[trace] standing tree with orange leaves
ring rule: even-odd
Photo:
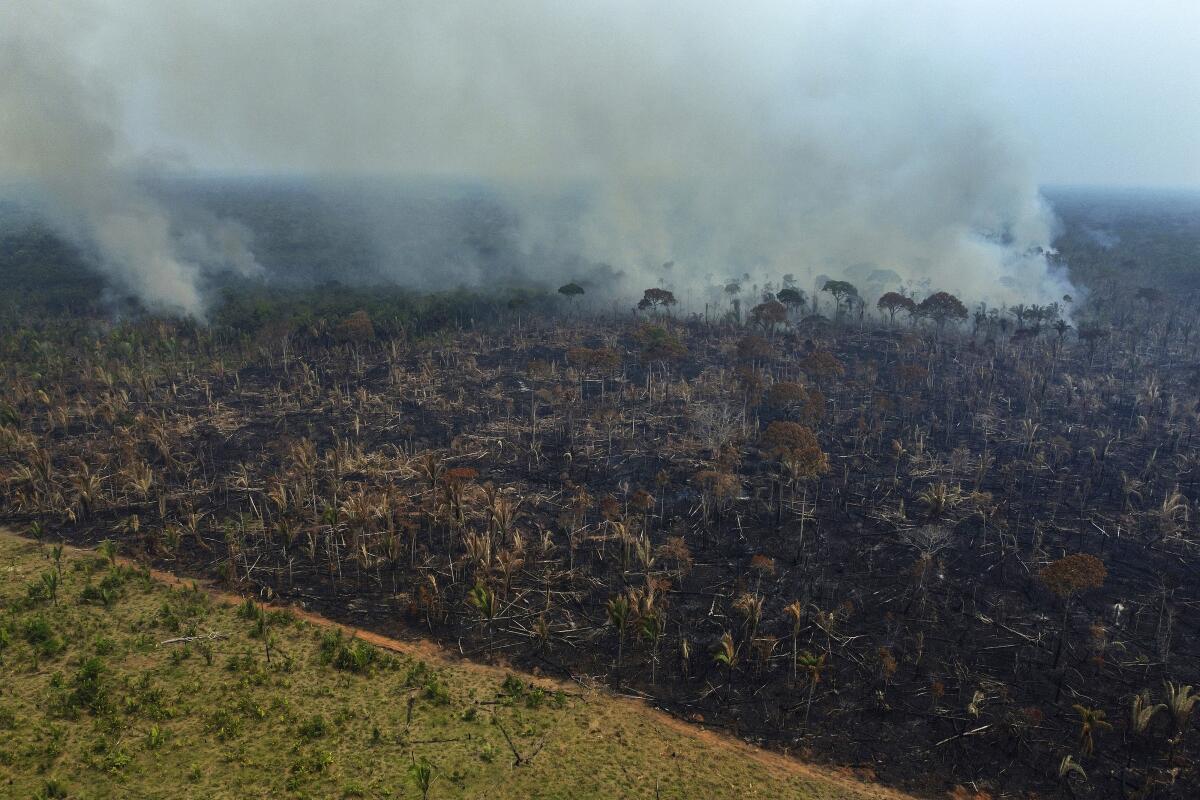
[[[770,300],[754,307],[751,312],[751,322],[760,327],[770,335],[774,333],[776,327],[785,324],[787,320],[787,307],[777,300]]]
[[[772,458],[778,461],[787,477],[787,481],[793,494],[797,482],[812,480],[828,471],[828,458],[811,429],[798,423],[778,421],[771,423],[761,437],[760,446]],[[776,508],[776,524],[780,520],[782,509],[782,492],[779,490]],[[804,515],[801,515],[800,546],[803,546]]]
[[[660,288],[652,288],[644,290],[644,295],[637,305],[638,310],[649,310],[657,312],[660,309],[669,310],[671,306],[675,305],[677,301],[674,295],[671,291]]]
[[[917,305],[916,310],[918,315],[932,320],[940,334],[947,322],[967,320],[968,314],[967,307],[955,296],[942,290],[931,295]]]
[[[1069,615],[1075,598],[1084,591],[1101,587],[1107,578],[1107,570],[1102,560],[1090,554],[1076,553],[1062,558],[1050,563],[1039,572],[1039,576],[1044,584],[1063,601],[1063,614],[1059,639],[1053,667],[1058,668],[1064,651],[1069,628]]]
[[[880,297],[877,303],[877,309],[888,312],[889,316],[889,324],[894,324],[895,317],[898,311],[904,310],[911,314],[916,311],[917,305],[914,300],[898,292],[890,291]]]
[[[770,424],[760,440],[764,450],[773,458],[780,462],[792,482],[815,478],[828,470],[828,457],[822,450],[818,441],[811,429],[798,423],[782,421],[775,421]]]
[[[826,402],[824,395],[817,388],[806,388],[799,383],[788,381],[780,381],[773,384],[766,392],[765,403],[769,408],[787,413],[802,422],[809,424],[819,422],[824,414]]]

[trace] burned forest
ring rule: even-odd
[[[724,305],[682,312],[672,290],[650,286],[636,309],[589,308],[582,286],[489,299],[459,295],[404,319],[390,315],[387,297],[348,294],[343,309],[310,297],[314,312],[289,318],[217,315],[211,324],[142,313],[121,318],[14,310],[0,340],[0,522],[37,539],[100,544],[180,575],[215,578],[234,591],[313,609],[351,625],[399,637],[431,638],[466,659],[505,664],[640,698],[685,720],[931,797],[1194,797],[1198,785],[1200,652],[1199,629],[1200,366],[1195,304],[1184,295],[1133,284],[1128,277],[1097,279],[1083,298],[997,309],[938,290],[862,298],[852,281],[829,281],[807,293],[792,284],[726,287]]]
[[[1200,796],[1200,45],[1200,3],[816,0],[743,2],[318,0],[9,0],[0,3],[0,795],[50,800],[310,798],[749,800],[1197,800]]]

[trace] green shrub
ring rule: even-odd
[[[267,708],[248,697],[246,697],[238,702],[238,709],[244,716],[255,719],[260,721],[266,718],[268,712]]]
[[[27,586],[27,600],[34,605],[46,602],[56,602],[59,588],[61,581],[57,571],[49,571],[41,575],[38,581]]]
[[[84,709],[96,716],[109,711],[109,699],[105,680],[107,669],[103,661],[98,657],[93,656],[83,662],[72,680],[72,690],[68,700],[72,707]]]
[[[303,755],[291,765],[291,772],[295,775],[314,775],[326,772],[333,762],[332,754],[328,751],[320,751],[320,752]]]
[[[145,747],[149,750],[157,750],[164,744],[168,736],[168,733],[155,724],[150,726],[145,737]]]
[[[127,696],[126,703],[130,713],[138,713],[151,720],[160,721],[172,718],[176,713],[175,709],[170,705],[165,691],[160,687],[153,684],[149,673],[145,673],[130,685],[130,692]]]
[[[51,624],[42,616],[37,616],[26,621],[22,632],[24,638],[33,648],[38,657],[52,658],[63,652],[66,647],[66,643],[62,637],[57,634]]]
[[[100,605],[105,608],[110,608],[120,599],[121,593],[130,573],[126,568],[117,566],[113,568],[98,584],[89,583],[81,590],[78,601],[82,604]]]
[[[63,718],[75,719],[80,711],[87,711],[96,716],[107,714],[111,709],[107,684],[107,669],[100,658],[93,656],[83,661],[77,671],[68,684],[61,673],[56,673],[51,677],[50,686],[52,693],[50,704],[51,713]]]
[[[348,641],[340,630],[326,632],[321,639],[321,661],[338,669],[360,674],[368,673],[378,658],[379,650],[353,636]]]
[[[241,606],[238,607],[237,616],[242,619],[247,620],[256,620],[260,617],[261,613],[260,607],[255,603],[252,597],[246,597]]]
[[[208,716],[207,729],[221,741],[226,741],[240,735],[242,728],[241,722],[233,713],[226,709],[219,709]]]
[[[131,755],[118,743],[107,751],[102,762],[102,766],[105,771],[112,773],[116,773],[121,771],[131,763],[133,759]]]
[[[533,685],[529,690],[525,698],[526,706],[530,708],[538,708],[544,703],[546,696],[545,691],[539,687]]]
[[[424,687],[424,698],[439,705],[446,705],[450,704],[451,700],[449,689],[446,685],[435,677],[431,677],[426,683]]]
[[[193,584],[191,588],[172,592],[170,597],[159,609],[159,618],[162,625],[171,632],[179,632],[186,622],[203,618],[210,613],[212,606],[211,598],[206,594],[202,592]]]
[[[309,720],[301,724],[297,732],[303,738],[311,740],[323,737],[329,733],[329,725],[322,715],[317,714],[312,716]]]
[[[70,796],[65,784],[57,779],[52,778],[45,781],[42,788],[33,796],[35,800],[64,800]]]
[[[518,700],[524,696],[527,688],[524,682],[516,676],[512,674],[508,674],[501,685],[500,690],[501,695],[506,697],[511,700]]]
[[[431,672],[427,664],[423,661],[419,661],[409,668],[405,676],[404,685],[407,689],[425,685],[430,678]]]

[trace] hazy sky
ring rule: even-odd
[[[1200,186],[1200,0],[764,0],[738,4],[701,2],[675,3],[579,2],[578,6],[606,6],[611,17],[628,17],[627,29],[652,28],[629,36],[638,46],[653,47],[659,41],[668,60],[680,27],[688,37],[718,41],[723,57],[746,62],[746,78],[773,81],[789,69],[788,46],[805,47],[806,28],[828,25],[841,31],[860,26],[864,60],[884,41],[894,57],[927,58],[930,66],[967,85],[1026,154],[1038,183]],[[296,72],[313,81],[318,96],[330,87],[312,72],[336,70],[338,62],[320,49],[369,36],[374,27],[391,35],[389,24],[372,25],[372,13],[388,21],[422,14],[422,3],[399,0],[313,4],[303,0],[256,2],[169,0],[8,0],[15,26],[27,25],[35,7],[61,9],[72,38],[68,44],[94,65],[98,77],[111,83],[124,109],[125,138],[138,148],[182,159],[201,169],[230,170],[271,166],[236,137],[198,124],[218,92],[239,93],[240,85],[222,86],[221,81],[254,82],[257,69],[241,55],[228,54],[246,73],[231,72],[219,47],[253,50],[259,37],[266,57],[279,60],[271,39],[311,27],[295,41],[315,51],[284,52]],[[530,2],[507,0],[490,6],[528,25]],[[204,75],[203,58],[212,62],[212,95],[194,88]],[[303,106],[304,86],[280,87],[297,106]],[[480,75],[477,92],[487,92],[489,76]],[[381,41],[367,40],[368,53],[381,49]],[[470,9],[471,3],[428,3]],[[351,53],[348,75],[358,68]]]
[[[862,41],[868,46],[879,37],[896,41],[896,51],[930,59],[935,68],[960,73],[952,77],[969,83],[1028,152],[1039,184],[1103,184],[1149,186],[1200,186],[1200,0],[940,0],[796,2],[748,4],[743,14],[772,20],[742,37],[726,23],[728,4],[688,3],[654,19],[668,26],[674,12],[694,17],[692,28],[717,39],[729,35],[731,48],[762,72],[786,68],[786,45],[816,18],[828,18],[863,27]],[[189,137],[187,131],[158,124],[156,107],[141,94],[157,82],[155,75],[136,77],[137,62],[130,62],[122,85],[134,138],[148,146],[176,148],[204,168],[239,168],[241,155],[211,137]],[[139,45],[153,49],[154,22],[174,15],[173,6],[198,7],[196,3],[167,0],[151,4],[159,13],[136,13],[142,0],[102,0],[99,5],[111,9],[113,29],[135,30]],[[271,26],[241,3],[226,3],[219,28],[235,32],[244,13],[248,31],[272,33]],[[615,1],[611,13],[619,16],[629,5]],[[114,55],[101,51],[96,57],[103,63]],[[180,46],[176,32],[164,44]],[[653,47],[654,32],[639,41]],[[633,25],[647,22],[639,11]],[[280,20],[285,29],[297,22]]]
[[[957,41],[965,62],[985,77],[1007,114],[1016,119],[1035,160],[1036,175],[1040,182],[1200,187],[1200,0],[962,0],[945,19],[944,38]]]

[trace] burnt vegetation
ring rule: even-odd
[[[128,319],[13,309],[0,339],[5,390],[0,402],[0,493],[4,523],[38,537],[115,542],[121,552],[182,573],[218,576],[232,587],[299,602],[353,624],[440,640],[471,658],[512,663],[638,695],[682,716],[776,748],[834,762],[916,790],[1002,796],[1195,797],[1200,746],[1194,686],[1200,685],[1197,499],[1200,495],[1200,368],[1193,299],[1136,282],[1145,273],[1115,269],[1097,275],[1086,300],[992,309],[938,290],[866,298],[849,282],[832,280],[812,292],[731,281],[708,314],[685,313],[669,288],[650,287],[634,311],[599,315],[579,284],[488,298],[462,293],[431,298],[343,289],[227,300],[208,325],[143,315]]]

